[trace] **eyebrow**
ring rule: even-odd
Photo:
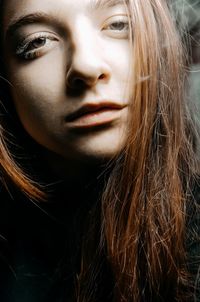
[[[40,12],[31,13],[20,17],[13,20],[8,26],[5,33],[5,38],[9,37],[7,36],[12,36],[17,29],[25,25],[36,23],[49,23],[53,21],[54,21],[58,24],[60,23],[58,18],[56,18],[44,12],[42,12],[38,11]]]
[[[97,10],[101,8],[107,8],[112,7],[117,5],[121,5],[125,4],[125,1],[127,0],[95,0],[91,2],[91,7],[93,10]]]
[[[25,25],[31,24],[34,23],[49,23],[53,21],[55,23],[59,26],[61,22],[60,23],[59,19],[51,15],[41,11],[42,12],[38,11],[38,12],[31,13],[17,18],[12,21],[11,22],[8,26],[5,33],[5,38],[9,37],[7,36],[12,36],[17,29]],[[89,5],[88,9],[92,11],[109,8],[114,6],[121,5],[125,3],[125,0],[92,0],[89,4]]]

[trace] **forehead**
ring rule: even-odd
[[[120,5],[124,4],[126,0],[41,0],[8,0],[4,2],[3,20],[4,28],[8,26],[6,24],[15,22],[19,17],[23,17],[23,15],[31,14],[32,13],[43,12],[48,14],[64,12],[65,14],[69,14],[72,12],[90,12],[101,9],[105,9],[116,5]]]
[[[7,12],[11,12],[13,13],[20,10],[24,11],[41,8],[42,9],[49,9],[57,7],[61,7],[63,8],[65,6],[69,8],[69,7],[75,9],[80,9],[84,8],[90,10],[95,9],[104,8],[120,4],[122,4],[127,0],[41,0],[6,0],[8,1],[4,1],[4,8]]]

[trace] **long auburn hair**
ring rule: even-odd
[[[83,252],[81,270],[77,282],[77,301],[83,302],[98,301],[95,290],[98,284],[99,264],[106,261],[112,276],[113,282],[112,300],[116,302],[129,301],[191,301],[191,297],[187,291],[190,278],[187,269],[186,239],[187,211],[193,204],[191,189],[193,182],[198,174],[198,164],[196,148],[196,130],[191,116],[185,91],[187,76],[185,70],[186,62],[186,52],[171,15],[169,8],[169,1],[161,0],[130,0],[125,2],[130,16],[130,41],[132,49],[132,83],[130,116],[128,123],[127,141],[122,151],[113,161],[111,171],[101,197],[101,211],[96,211],[92,224],[98,224],[97,233],[95,227],[88,235],[87,244]],[[9,179],[26,194],[33,199],[41,199],[45,197],[40,186],[24,173],[9,150],[5,129],[1,125],[0,132],[0,160],[2,181],[6,184]],[[97,243],[93,237],[95,231],[98,238]],[[96,259],[91,266],[91,257]],[[97,213],[101,213],[96,223]]]

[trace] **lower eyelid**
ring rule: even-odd
[[[52,36],[48,35],[50,36],[46,35],[48,36],[44,35],[40,35],[40,37],[38,34],[38,36],[34,38],[29,41],[26,42],[20,46],[19,45],[15,51],[16,55],[18,55],[23,54],[26,50],[26,48],[31,44],[29,43],[35,42],[33,41],[39,38],[46,38],[47,40],[54,41],[58,41],[58,37],[57,39],[56,37],[51,35]],[[45,46],[41,46],[41,48],[46,46],[44,45]],[[36,47],[35,51],[37,49]],[[34,49],[32,50],[33,52],[34,50]],[[31,50],[29,51],[31,52]]]
[[[32,34],[27,37],[23,39],[16,45],[16,49],[22,47],[20,48],[25,48],[26,46],[27,45],[35,40],[39,38],[49,38],[51,40],[59,40],[57,36],[52,33],[48,32],[44,32],[43,34],[42,32],[35,35],[35,36]],[[33,36],[32,38],[30,37]]]

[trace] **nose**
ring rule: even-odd
[[[97,33],[92,31],[92,29],[86,30],[83,26],[82,30],[79,29],[74,37],[72,56],[71,64],[68,70],[66,78],[67,86],[72,89],[87,87],[92,87],[96,85],[100,82],[108,82],[111,76],[111,72],[110,68],[105,59],[103,55],[102,46],[98,40]]]

